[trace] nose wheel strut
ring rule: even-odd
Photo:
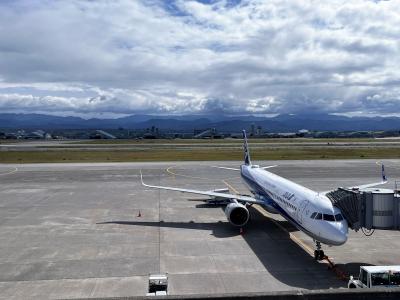
[[[317,248],[314,252],[314,256],[315,260],[319,261],[324,259],[325,255],[323,250],[321,248],[321,243],[319,241],[315,241],[316,247]]]

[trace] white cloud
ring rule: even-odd
[[[0,110],[4,112],[20,111],[36,111],[63,114],[91,114],[114,115],[138,113],[178,114],[216,112],[229,114],[322,112],[345,113],[358,112],[388,114],[400,103],[400,96],[397,84],[400,79],[400,31],[400,7],[397,1],[348,1],[340,0],[320,2],[311,0],[281,1],[244,0],[233,5],[223,0],[205,4],[191,0],[93,1],[76,0],[66,1],[16,1],[0,2]]]

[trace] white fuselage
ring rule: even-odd
[[[318,193],[284,178],[253,165],[241,165],[241,175],[244,181],[251,191],[258,198],[264,201],[266,207],[271,207],[300,230],[304,232],[315,240],[328,245],[341,245],[346,242],[348,233],[348,224],[341,214],[340,210],[332,205],[331,201],[324,195]]]

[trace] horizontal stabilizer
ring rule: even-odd
[[[225,167],[215,166],[211,166],[212,168],[216,168],[229,170],[240,171],[240,169],[238,168]]]
[[[267,169],[276,167],[279,165],[273,165],[269,166],[261,167],[261,169]]]

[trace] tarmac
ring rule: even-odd
[[[139,173],[143,171],[145,183],[207,190],[230,187],[231,191],[243,194],[249,193],[241,181],[238,172],[212,168],[212,165],[237,167],[241,162],[189,162],[161,163],[26,164],[0,164],[0,299],[94,298],[101,297],[144,296],[147,292],[149,274],[168,273],[168,294],[175,295],[241,293],[345,288],[347,283],[330,270],[326,262],[316,262],[310,254],[313,248],[313,240],[294,228],[279,216],[266,213],[262,208],[255,206],[250,207],[251,222],[241,231],[229,224],[222,208],[203,204],[201,196],[149,189],[141,185]],[[262,166],[279,165],[269,170],[318,191],[326,191],[342,186],[349,186],[377,181],[380,175],[380,164],[374,160],[317,160],[313,161],[279,161],[257,162]],[[343,273],[357,275],[359,265],[400,265],[400,231],[377,231],[368,238],[361,232],[351,231],[348,243],[339,247],[324,247],[325,253]],[[390,180],[386,187],[393,188],[395,180],[400,178],[400,160],[384,160],[387,175]]]

